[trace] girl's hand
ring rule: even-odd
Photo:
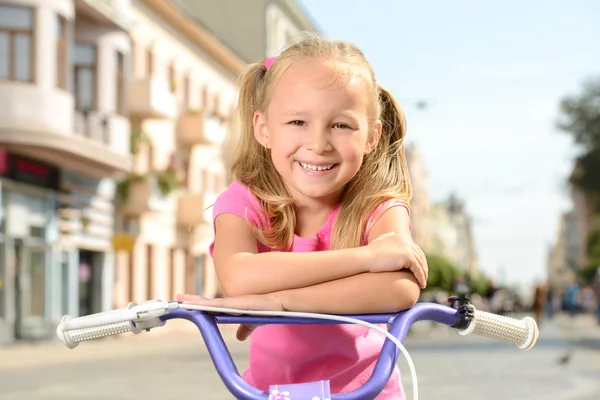
[[[207,299],[201,296],[184,294],[177,294],[177,300],[185,304],[191,304],[222,308],[230,308],[242,310],[269,311],[284,311],[283,305],[275,296],[267,294],[263,295],[247,295],[232,297],[211,299]],[[259,325],[249,324],[241,324],[236,333],[236,338],[241,341],[246,340],[250,335]]]
[[[425,288],[427,284],[428,274],[428,267],[425,255],[420,247],[415,243],[411,237],[390,232],[378,237],[365,247],[370,250],[371,254],[370,272],[392,272],[404,269],[409,269],[415,276],[421,287]]]

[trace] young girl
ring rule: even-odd
[[[427,266],[424,254],[411,238],[408,207],[411,189],[403,148],[405,125],[403,113],[392,95],[376,83],[373,71],[360,50],[346,42],[326,40],[314,37],[293,45],[275,58],[251,65],[243,77],[238,102],[239,141],[233,158],[232,173],[235,180],[218,198],[214,205],[215,240],[210,249],[220,283],[228,298],[208,300],[192,295],[180,295],[177,300],[214,306],[246,309],[299,311],[342,314],[398,312],[414,305],[427,281]],[[264,391],[272,384],[285,384],[329,380],[332,393],[348,392],[360,387],[370,376],[384,341],[383,335],[362,326],[346,325],[268,325],[258,327],[240,326],[237,339],[244,340],[252,331],[249,366],[243,377],[247,382]],[[384,390],[377,399],[404,399],[397,368]]]

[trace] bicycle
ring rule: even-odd
[[[65,315],[57,328],[57,336],[68,348],[73,349],[82,341],[128,332],[136,334],[163,326],[171,319],[186,319],[197,326],[202,336],[214,365],[225,386],[238,400],[358,400],[373,399],[383,390],[393,371],[400,351],[407,358],[413,382],[413,398],[418,400],[418,389],[416,373],[410,356],[402,344],[411,325],[418,321],[428,320],[437,322],[458,330],[461,335],[473,334],[514,343],[519,349],[527,351],[533,348],[539,337],[539,331],[535,320],[529,316],[519,320],[478,310],[470,302],[467,296],[454,296],[449,298],[449,305],[430,303],[419,303],[410,309],[394,314],[337,315],[289,312],[255,311],[219,308],[182,304],[172,301],[151,300],[140,304],[130,303],[126,308],[75,318]],[[218,328],[218,324],[336,324],[341,323],[357,323],[376,330],[387,336],[371,377],[363,386],[351,392],[340,394],[330,394],[328,381],[323,381],[271,386],[268,393],[253,387],[242,379]],[[374,324],[388,324],[388,331]]]

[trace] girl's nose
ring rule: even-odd
[[[332,150],[332,146],[330,140],[330,133],[324,130],[319,128],[314,128],[316,129],[311,129],[307,138],[306,147],[317,154],[322,154]]]

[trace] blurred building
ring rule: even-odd
[[[578,250],[578,245],[575,213],[572,210],[561,215],[558,226],[555,243],[550,248],[548,252],[547,263],[547,280],[551,288],[561,290],[566,286],[576,282]]]
[[[126,115],[126,84],[130,46],[128,32],[132,23],[126,9],[112,1],[34,0],[0,0],[0,318],[0,342],[10,342],[16,338],[33,339],[54,335],[55,327],[63,314],[88,314],[113,306],[114,255],[112,249],[115,182],[114,175],[130,170],[130,123]]]
[[[588,234],[592,228],[594,220],[594,215],[591,207],[585,195],[580,189],[573,187],[571,190],[571,209],[560,216],[558,227],[555,240],[548,252],[547,265],[547,279],[550,286],[557,289],[576,282],[578,278],[579,271],[588,264],[586,246]]]
[[[117,261],[115,303],[119,308],[130,302],[159,298],[169,300],[174,299],[177,293],[197,293],[211,297],[217,294],[217,282],[208,248],[213,239],[212,206],[217,194],[226,189],[227,177],[219,154],[236,96],[236,79],[246,64],[193,19],[168,0],[141,0],[133,3],[131,14],[135,24],[130,31],[132,47],[132,70],[129,88],[129,109],[132,133],[133,169],[119,184],[119,211],[117,221],[119,235],[116,239]]]
[[[196,19],[241,58],[248,63],[254,63],[267,57],[276,55],[296,38],[298,34],[304,31],[318,33],[319,30],[309,16],[296,1],[292,0],[175,0],[174,4]]]
[[[429,222],[429,251],[435,253],[441,254],[463,271],[477,277],[479,273],[479,267],[476,246],[471,226],[472,225],[471,218],[465,208],[464,203],[452,194],[445,202],[432,204],[431,208]]]
[[[413,195],[411,203],[411,219],[414,241],[427,253],[430,248],[430,233],[429,224],[431,209],[431,204],[428,191],[429,185],[428,172],[420,151],[416,144],[412,143],[406,146],[405,153],[406,158],[413,191]]]

